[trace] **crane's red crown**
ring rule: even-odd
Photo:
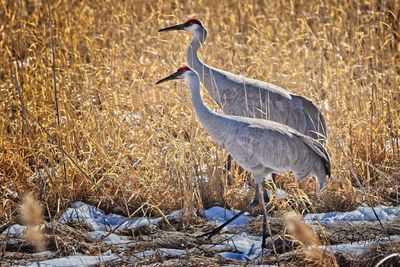
[[[190,68],[188,66],[184,65],[180,67],[177,71],[179,73],[183,73],[190,70]]]
[[[202,26],[202,24],[200,20],[193,18],[194,19],[190,19],[184,23],[186,24],[184,25],[190,26],[188,25],[196,24],[200,26]]]

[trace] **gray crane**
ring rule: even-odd
[[[160,80],[156,84],[175,79],[184,79],[189,85],[191,92],[191,100],[200,122],[215,143],[227,150],[241,167],[253,174],[256,184],[255,199],[243,210],[220,226],[205,234],[209,237],[216,234],[224,227],[245,212],[249,211],[258,205],[260,198],[264,209],[264,227],[266,224],[267,212],[264,199],[269,199],[264,196],[265,192],[261,189],[265,179],[270,177],[273,173],[277,174],[291,171],[299,181],[311,175],[316,176],[319,182],[319,187],[322,188],[326,180],[326,176],[330,176],[330,158],[323,145],[313,138],[304,135],[294,129],[282,124],[273,121],[222,114],[215,112],[207,107],[202,99],[200,91],[200,78],[194,70],[187,66],[183,66],[174,73]],[[266,228],[263,227],[263,248],[265,245]]]
[[[199,48],[205,41],[207,37],[207,28],[197,19],[190,19],[184,23],[160,29],[159,31],[185,30],[192,34],[192,39],[187,51],[187,62],[199,75],[203,84],[206,88],[212,97],[222,109],[225,114],[272,120],[289,126],[306,135],[318,140],[324,145],[327,135],[327,129],[325,120],[322,114],[312,101],[304,97],[289,92],[282,88],[272,84],[257,80],[244,77],[209,66],[201,61],[197,54]]]

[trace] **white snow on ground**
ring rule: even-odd
[[[86,234],[92,239],[110,246],[117,246],[121,248],[134,246],[136,242],[129,236],[122,235],[127,230],[132,230],[154,224],[159,224],[163,221],[163,217],[155,218],[147,218],[143,217],[129,218],[114,214],[106,214],[101,210],[93,206],[80,202],[76,202],[66,211],[60,219],[60,223],[73,223],[82,222],[94,230]],[[261,237],[248,235],[244,229],[253,218],[246,215],[242,215],[232,223],[231,227],[243,230],[238,234],[222,234],[223,242],[213,245],[202,245],[203,249],[213,251],[223,257],[247,261],[259,257],[261,253]],[[134,262],[141,259],[159,254],[169,257],[180,257],[186,254],[184,250],[162,248],[155,250],[149,250],[129,255],[122,254],[118,255],[110,253],[99,256],[77,255],[31,263],[26,266],[93,266],[121,259],[125,262]],[[355,210],[350,212],[332,212],[316,214],[308,214],[304,216],[305,221],[311,224],[321,223],[329,224],[349,222],[376,221],[375,215],[370,207],[359,207]],[[335,252],[359,255],[371,246],[379,242],[384,242],[387,238],[376,240],[361,241],[350,244],[343,244],[326,246],[322,248]],[[215,206],[204,211],[205,216],[209,221],[219,224],[232,217],[238,212]],[[377,206],[375,210],[381,221],[388,221],[400,217],[400,207]],[[16,224],[7,228],[1,235],[6,235],[20,237],[26,232],[26,226]],[[166,216],[167,220],[180,219],[182,212],[178,210]],[[392,236],[390,240],[400,240],[400,236]],[[265,255],[271,251],[264,250]],[[270,242],[269,237],[266,242]]]
[[[335,253],[341,253],[345,254],[346,253],[356,255],[360,255],[363,253],[372,246],[376,244],[389,241],[387,237],[382,237],[382,238],[375,240],[364,240],[353,243],[341,244],[326,246],[323,247],[324,249],[329,250]],[[394,235],[396,236],[390,236],[390,240],[393,241],[398,241],[400,240],[400,236],[398,235]]]
[[[205,217],[210,221],[215,223],[216,224],[221,224],[232,217],[239,212],[235,211],[232,211],[218,206],[214,206],[204,211]],[[230,224],[226,227],[231,228],[240,228],[244,227],[250,222],[250,218],[249,217],[245,215],[241,215]]]
[[[261,249],[262,237],[249,235],[244,232],[240,234],[223,234],[222,237],[226,240],[221,243],[216,245],[203,245],[202,248],[208,250],[219,252],[218,255],[228,258],[235,259],[245,260],[249,260],[253,259],[257,257],[261,254]],[[270,250],[264,249],[264,254],[269,254]],[[270,238],[266,238],[266,242],[270,242]],[[236,251],[234,252],[225,252],[227,251]]]
[[[9,245],[13,245],[18,244],[19,240],[17,239],[21,239],[24,238],[24,235],[27,228],[27,226],[19,225],[20,224],[15,224],[10,226],[0,234],[0,236],[5,236],[8,240],[7,244]],[[0,265],[1,267],[1,263],[0,261]]]
[[[247,264],[244,266],[249,267],[278,267],[278,265],[274,265],[262,264]],[[224,267],[237,267],[238,265],[229,264],[227,265],[221,265]]]
[[[247,264],[244,266],[249,267],[278,267],[278,265],[268,265],[262,264],[260,265],[256,264],[258,265],[251,264]],[[239,265],[221,265],[224,267],[236,267]]]
[[[216,254],[225,258],[237,260],[246,261],[250,261],[250,259],[246,254],[230,252],[223,252]]]
[[[373,212],[372,207],[365,207],[360,206],[356,210],[348,212],[331,212],[315,214],[308,214],[304,216],[304,221],[311,223],[318,222],[322,224],[327,224],[362,221],[365,222],[377,221],[377,219]],[[381,221],[386,221],[393,220],[400,217],[400,206],[396,207],[378,206],[374,208],[376,213]]]
[[[111,253],[106,253],[100,256],[77,255],[58,258],[36,262],[29,263],[24,267],[32,267],[36,266],[40,267],[53,266],[68,266],[72,267],[79,266],[97,266],[103,264],[110,264],[113,262],[120,261],[126,263],[133,263],[136,261],[141,260],[145,258],[154,256],[159,254],[159,255],[171,258],[175,258],[180,257],[186,254],[186,251],[177,249],[160,248],[156,250],[148,250],[141,252],[136,253],[132,255],[118,255]]]
[[[102,231],[94,231],[86,233],[88,236],[97,241],[103,242],[108,245],[121,246],[127,246],[134,245],[132,238],[128,236],[125,236],[117,235],[113,233]]]
[[[27,226],[19,225],[20,224],[15,224],[8,227],[4,232],[3,230],[2,235],[7,235],[22,236],[25,232],[27,228]]]
[[[79,266],[97,266],[101,264],[110,263],[120,258],[116,254],[112,254],[110,255],[95,256],[79,255],[69,256],[65,257],[46,260],[38,262],[33,262],[24,266],[29,267],[48,267],[52,266],[59,267],[57,266],[63,267],[68,266],[72,267]]]
[[[142,252],[136,253],[132,256],[131,257],[132,260],[139,259],[139,260],[156,255],[158,253],[159,253],[164,256],[169,257],[180,257],[186,254],[186,251],[177,249],[161,248],[160,249],[154,250],[147,250]]]
[[[145,217],[129,218],[119,215],[114,214],[110,214],[106,215],[103,211],[91,205],[86,204],[82,202],[76,202],[69,208],[68,208],[59,221],[62,223],[84,223],[96,231],[108,231],[116,233],[120,233],[128,230],[132,230],[139,229],[151,225],[156,225],[160,224],[164,220],[161,217],[157,218],[147,218]],[[176,219],[179,215],[181,211],[176,211],[171,214],[166,216],[168,220]]]
[[[242,234],[225,234],[221,236],[227,239],[224,243],[225,243],[236,249],[243,254],[245,254],[251,259],[255,258],[261,254],[261,249],[262,237],[249,235],[245,233],[240,233]],[[264,248],[264,253],[268,254],[269,252],[265,249]],[[270,238],[267,238],[266,242],[268,243],[270,240]]]

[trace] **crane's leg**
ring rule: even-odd
[[[271,176],[271,178],[274,184],[275,184],[275,180],[277,175],[274,173],[272,173]]]
[[[222,229],[240,216],[246,212],[248,212],[258,206],[259,202],[260,187],[258,183],[256,186],[256,187],[254,199],[250,204],[241,211],[233,216],[233,217],[227,220],[227,221],[211,231],[204,234],[198,237],[203,237],[207,236],[209,238],[219,233],[221,229]]]
[[[229,175],[229,171],[231,171],[232,167],[232,161],[233,159],[231,155],[229,154],[228,153],[227,159],[225,163],[225,171],[227,172],[228,178],[228,185],[230,185],[232,184],[231,179],[233,178]],[[265,201],[267,204],[269,201],[268,194],[265,188],[265,181],[263,184],[264,196],[267,196],[267,200],[266,198]],[[275,181],[276,175],[274,172],[271,176],[272,181],[275,185]],[[240,173],[247,172],[239,166],[239,169]]]
[[[264,188],[263,193],[263,197],[264,203],[262,203],[263,207],[263,226],[262,239],[262,243],[261,247],[262,249],[266,247],[266,242],[265,242],[267,235],[267,215],[265,210],[267,209],[266,206],[269,202],[269,198],[268,193]]]
[[[262,186],[264,198],[264,202],[268,204],[270,199],[269,198],[268,192],[267,192],[265,183],[265,179],[264,178],[263,186]],[[277,175],[274,173],[272,173],[271,176],[272,181],[274,184],[275,187],[275,179]]]
[[[263,228],[262,247],[261,245],[262,251],[266,246],[266,242],[265,242],[267,235],[267,229],[268,231],[268,235],[272,238],[272,233],[270,228],[268,224],[268,212],[266,204],[265,199],[268,199],[268,195],[266,196],[263,194],[267,193],[263,191],[265,190],[261,190],[261,201],[263,209]],[[275,253],[276,255],[276,250],[272,239],[272,241],[272,246]],[[268,202],[267,203],[268,205]]]
[[[232,156],[229,154],[228,154],[225,167],[227,171],[230,171],[232,167]]]
[[[231,186],[234,182],[234,180],[230,171],[231,171],[232,167],[232,160],[233,160],[230,154],[228,154],[225,162],[224,175],[226,175],[227,181],[228,186]]]

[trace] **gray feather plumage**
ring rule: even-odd
[[[187,51],[187,60],[189,65],[199,74],[201,81],[212,97],[218,104],[226,114],[264,119],[275,121],[289,126],[306,135],[319,140],[324,144],[327,134],[327,128],[325,120],[322,114],[312,101],[302,96],[293,94],[278,86],[265,82],[244,77],[206,65],[197,57],[197,51],[206,37],[206,29],[204,34],[196,36],[196,32]]]
[[[277,122],[260,119],[242,117],[231,115],[220,114],[209,109],[204,103],[201,97],[199,76],[193,71],[191,71],[186,74],[185,78],[189,83],[192,93],[192,102],[201,123],[213,140],[219,145],[225,148],[239,164],[244,169],[254,174],[256,180],[263,179],[272,173],[276,173],[293,172],[296,178],[300,180],[309,176],[314,175],[319,179],[321,187],[325,183],[327,175],[330,176],[330,161],[328,153],[322,145],[317,141],[287,126]]]

